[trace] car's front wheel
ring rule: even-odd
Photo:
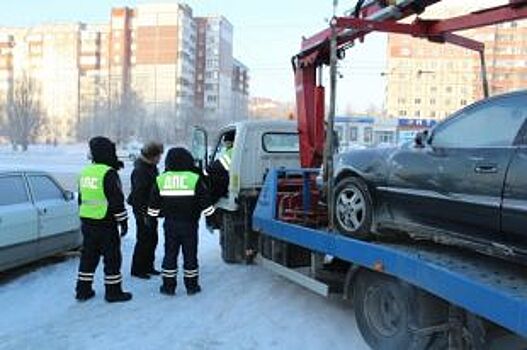
[[[373,217],[373,205],[370,193],[368,187],[362,179],[355,177],[349,177],[339,182],[335,188],[334,205],[335,224],[337,229],[344,235],[360,239],[367,239],[371,238],[371,233]]]

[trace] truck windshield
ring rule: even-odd
[[[298,133],[265,133],[262,138],[262,142],[264,151],[268,153],[299,153],[299,140]]]

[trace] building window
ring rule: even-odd
[[[373,131],[372,127],[365,127],[364,130],[364,143],[369,144],[372,142]]]
[[[435,105],[436,104],[436,100],[437,99],[434,98],[430,99],[430,103],[431,105]]]
[[[421,104],[421,100],[422,99],[419,98],[415,99],[415,104]]]
[[[405,110],[400,110],[399,113],[400,116],[407,116],[407,111]]]
[[[421,115],[421,111],[420,110],[416,110],[414,114],[416,118],[417,117],[420,117]]]
[[[351,127],[350,130],[350,141],[353,142],[357,142],[358,140],[358,128],[356,127]]]
[[[375,134],[375,143],[378,144],[391,144],[395,143],[395,137],[394,132],[390,131],[376,131]]]
[[[468,104],[467,100],[463,99],[462,99],[460,103],[461,103],[461,106],[466,106]]]
[[[452,90],[452,86],[451,88],[450,86],[446,88],[446,92],[449,93],[451,93],[453,89]]]

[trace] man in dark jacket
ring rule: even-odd
[[[144,279],[149,279],[151,275],[159,275],[160,273],[154,268],[155,252],[158,241],[158,234],[157,219],[148,217],[147,212],[148,201],[157,177],[159,174],[157,167],[163,152],[163,144],[153,142],[145,145],[141,151],[141,155],[134,165],[134,169],[131,175],[131,192],[128,198],[128,202],[133,208],[137,229],[136,238],[137,238],[132,261],[131,272],[132,276]]]
[[[152,193],[148,209],[148,215],[153,217],[164,216],[165,248],[165,254],[162,266],[163,283],[160,289],[161,294],[175,295],[179,250],[183,251],[184,282],[188,295],[192,295],[201,291],[198,279],[199,275],[197,254],[198,244],[198,222],[202,212],[207,216],[213,215],[214,209],[208,191],[198,169],[195,168],[193,156],[185,148],[173,148],[168,152],[165,163],[166,171],[158,177]]]
[[[105,299],[109,302],[129,301],[133,295],[122,290],[122,276],[120,272],[122,260],[120,244],[121,238],[128,232],[127,219],[127,212],[125,208],[121,182],[117,171],[124,166],[117,158],[115,144],[105,137],[95,137],[89,141],[92,164],[85,167],[82,172],[79,179],[79,199],[81,223],[81,228],[83,236],[83,248],[79,268],[76,290],[76,299],[80,301],[88,300],[95,296],[92,286],[95,271],[102,255],[104,262],[105,284]]]

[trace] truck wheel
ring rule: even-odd
[[[235,220],[234,215],[228,213],[224,213],[223,218],[223,223],[222,228],[220,231],[220,241],[222,257],[223,261],[230,264],[241,263],[243,260],[242,253],[243,249],[243,245],[242,236],[237,231],[237,226]]]
[[[338,230],[344,235],[363,240],[371,238],[371,232],[373,217],[373,206],[371,197],[367,186],[362,179],[354,177],[349,177],[338,183],[335,189],[334,203],[335,223]]]
[[[357,324],[365,340],[372,349],[381,350],[390,350],[425,349],[412,331],[414,327],[414,302],[415,294],[413,288],[391,277],[382,274],[369,271],[360,271],[355,280],[353,291],[353,302]]]

